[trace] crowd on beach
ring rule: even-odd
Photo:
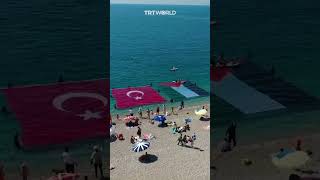
[[[147,107],[144,112],[142,107],[139,107],[137,111],[137,116],[135,116],[135,112],[130,108],[128,114],[121,118],[119,114],[116,115],[116,119],[119,121],[124,121],[126,126],[129,128],[137,127],[137,131],[136,136],[131,135],[131,138],[129,135],[130,143],[133,145],[139,142],[144,141],[149,141],[156,138],[151,134],[142,134],[141,127],[142,123],[141,119],[147,119],[149,123],[154,125],[156,116],[161,116],[168,117],[178,115],[179,110],[183,110],[185,107],[184,101],[181,101],[179,106],[176,111],[174,106],[171,107],[171,112],[168,112],[166,104],[163,104],[161,109],[159,105],[154,110]],[[160,121],[158,127],[169,127],[171,134],[180,134],[179,136],[177,145],[184,146],[188,143],[190,143],[192,148],[196,139],[196,134],[194,131],[193,135],[187,135],[187,132],[191,130],[190,124],[192,119],[186,119],[184,124],[178,125],[177,126],[177,122],[168,120],[164,121]],[[121,140],[125,140],[125,138],[121,132],[111,132],[110,136],[113,142],[117,139]],[[112,122],[112,126],[116,126],[116,122]],[[202,109],[206,109],[206,106],[202,106]]]
[[[85,179],[83,180],[89,180],[88,176],[83,176],[81,176],[78,172],[77,174],[76,168],[79,164],[71,154],[68,147],[65,147],[65,149],[61,156],[61,158],[63,162],[65,167],[60,169],[52,169],[51,173],[56,174],[49,179],[52,180],[66,180],[70,179],[77,180],[81,178],[82,177]],[[103,168],[103,156],[102,149],[97,146],[97,145],[93,147],[93,151],[89,159],[90,159],[90,163],[93,167],[95,173],[95,177],[97,178],[101,177],[99,178],[102,180],[106,177],[104,177]],[[30,167],[25,160],[20,165],[20,172],[19,172],[22,180],[26,180],[30,179],[31,175],[30,174]],[[7,180],[5,175],[5,166],[3,162],[0,162],[0,180]]]

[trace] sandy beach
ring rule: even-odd
[[[206,180],[210,178],[210,130],[206,129],[210,123],[210,121],[200,121],[198,116],[195,115],[194,110],[197,109],[201,109],[202,105],[198,106],[186,107],[182,110],[177,111],[178,115],[171,115],[167,117],[167,121],[176,122],[178,126],[182,126],[184,123],[184,119],[191,117],[193,119],[190,125],[190,130],[183,134],[191,136],[195,132],[197,136],[197,139],[194,144],[194,148],[184,147],[177,145],[178,133],[172,135],[170,127],[166,127],[162,128],[158,127],[158,121],[153,124],[149,123],[147,119],[139,120],[142,122],[141,129],[143,134],[150,133],[156,137],[156,139],[150,140],[150,147],[146,150],[142,152],[135,152],[131,151],[132,144],[130,142],[130,136],[136,136],[137,131],[137,127],[129,128],[126,127],[123,121],[113,120],[116,124],[116,132],[124,134],[125,140],[112,142],[110,146],[110,164],[116,168],[111,171],[111,179],[118,180],[126,179],[130,176],[130,179],[144,179],[148,180],[155,179],[175,179]],[[155,155],[157,159],[155,162],[149,163],[141,163],[138,158],[146,152],[151,155]],[[206,108],[210,109],[207,103]]]
[[[293,173],[298,175],[302,177],[320,177],[320,174],[305,174],[296,171],[292,169],[281,169],[274,166],[271,160],[271,154],[278,152],[280,148],[294,148],[296,140],[301,138],[302,142],[302,150],[310,150],[314,153],[311,156],[311,160],[303,167],[300,168],[304,170],[309,170],[318,171],[320,167],[320,154],[318,153],[320,150],[320,134],[313,134],[313,135],[294,137],[279,139],[267,142],[260,143],[247,145],[241,145],[235,148],[230,152],[222,153],[218,151],[220,145],[213,147],[215,154],[211,154],[213,160],[211,166],[213,166],[217,169],[212,169],[211,179],[222,180],[237,180],[241,179],[250,180],[285,180],[289,179],[289,175]],[[241,160],[246,158],[252,160],[253,164],[249,166],[246,166],[242,164]]]

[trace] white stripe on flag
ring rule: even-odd
[[[268,96],[247,85],[247,84],[243,82],[230,73],[224,79],[220,81],[213,81],[213,93],[217,96],[221,98],[241,111],[242,113],[249,114],[268,111],[282,109],[286,107],[276,101],[272,99]]]
[[[178,87],[170,87],[179,93],[187,98],[190,98],[199,96],[198,94],[193,91],[182,85]]]

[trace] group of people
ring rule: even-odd
[[[189,142],[191,143],[191,147],[193,147],[194,143],[195,139],[196,141],[196,136],[195,132],[191,137],[188,135],[184,135],[184,137],[182,133],[180,133],[180,135],[178,139],[178,144],[176,145],[187,146],[185,145]]]
[[[98,179],[98,170],[99,168],[100,176],[100,177],[104,177],[103,174],[103,154],[101,150],[102,149],[98,147],[100,146],[94,146],[94,150],[91,155],[90,160],[90,164],[93,165],[95,173],[95,175]],[[62,154],[62,158],[65,166],[65,172],[68,173],[75,173],[75,168],[78,164],[75,160],[71,155],[67,146]]]
[[[190,126],[187,122],[184,126],[178,127],[180,126],[177,126],[176,122],[173,122],[172,132],[173,134],[178,133],[187,132],[185,131],[190,131]]]
[[[56,173],[70,173],[75,174],[75,168],[78,164],[72,157],[69,151],[70,150],[67,146],[62,154],[62,157],[64,165],[65,165],[64,170],[52,170]],[[100,173],[100,177],[104,177],[103,174],[103,167],[102,169],[103,161],[102,153],[103,154],[98,146],[94,146],[94,150],[91,155],[90,160],[91,165],[95,166],[94,167],[95,175],[97,179],[98,177],[98,169]],[[20,171],[21,179],[24,180],[28,180],[30,176],[29,167],[26,162],[22,162],[20,166]],[[0,162],[0,180],[5,180],[5,175],[4,164]]]

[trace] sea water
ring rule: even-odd
[[[276,70],[276,75],[292,83],[301,89],[314,96],[320,97],[320,87],[318,79],[320,75],[319,67],[320,65],[319,59],[320,25],[319,19],[320,13],[317,8],[320,4],[317,0],[305,1],[291,1],[287,0],[279,1],[267,1],[245,0],[235,1],[229,0],[215,1],[213,13],[217,22],[214,31],[214,42],[213,49],[216,56],[223,52],[226,57],[246,56],[248,52],[252,55],[252,61],[269,70],[273,64]],[[318,132],[320,128],[319,111],[312,112],[292,113],[270,116],[261,116],[241,121],[238,126],[239,142],[252,143],[282,137],[303,135],[307,132]],[[227,124],[217,125],[216,130],[212,135],[214,142],[222,141]],[[238,120],[236,116],[233,120]],[[220,104],[214,104],[215,107]],[[219,118],[215,120],[219,122]]]
[[[167,5],[143,5],[111,4],[111,18],[110,22],[111,30],[110,44],[111,52],[110,71],[111,83],[111,88],[121,88],[150,85],[151,83],[156,90],[160,90],[160,94],[169,100],[171,97],[166,93],[174,90],[166,88],[157,85],[161,82],[169,82],[179,79],[188,80],[195,83],[200,87],[209,92],[210,88],[210,77],[209,73],[210,55],[210,26],[209,22],[210,16],[210,6]],[[208,98],[197,98],[189,101],[185,101],[185,105],[209,102]],[[111,113],[128,113],[128,110],[120,111],[114,109],[115,99],[111,98]],[[170,11],[170,13],[162,14],[146,15],[145,11],[152,11]],[[180,68],[175,72],[170,71],[172,66]]]

